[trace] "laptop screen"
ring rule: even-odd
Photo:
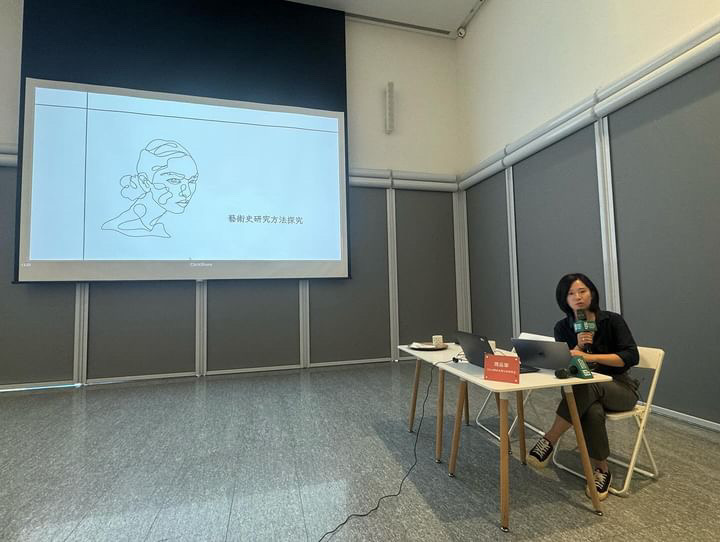
[[[457,340],[463,350],[468,361],[473,364],[482,367],[484,366],[484,358],[485,354],[494,354],[493,350],[486,337],[479,335],[458,331],[456,334]]]
[[[513,338],[512,343],[523,365],[527,365],[540,368],[553,369],[567,368],[571,358],[569,347],[565,342],[552,342],[541,340],[530,340]]]

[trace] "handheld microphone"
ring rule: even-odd
[[[584,379],[589,379],[593,378],[592,374],[584,360],[581,356],[572,356],[568,369],[559,369],[554,372],[557,379],[565,379],[573,377]]]
[[[569,378],[578,374],[578,370],[576,366],[572,365],[567,368],[557,369],[554,373],[556,378],[561,379],[565,379]]]
[[[578,334],[585,332],[589,332],[594,333],[597,331],[597,326],[596,322],[587,320],[586,313],[584,309],[577,309],[577,320],[574,322],[573,327],[575,333]],[[591,344],[587,344],[583,346],[583,350],[587,353],[591,353]]]

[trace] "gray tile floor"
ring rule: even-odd
[[[407,433],[407,416],[414,363],[405,362],[97,386],[76,390],[0,394],[0,540],[133,541],[317,540],[351,513],[370,510],[381,495],[394,492],[413,460],[414,434]],[[418,464],[406,482],[399,498],[386,499],[370,517],[352,519],[331,540],[459,540],[717,540],[720,536],[720,499],[714,491],[720,481],[720,434],[654,415],[647,432],[662,474],[658,482],[636,478],[629,498],[610,497],[605,503],[605,517],[593,515],[581,481],[552,467],[540,472],[510,460],[511,532],[504,535],[498,528],[498,445],[476,427],[464,428],[455,480],[448,477],[446,463],[434,464],[435,386],[433,382],[417,446]],[[535,393],[527,418],[542,426],[550,422],[558,393]],[[444,458],[448,455],[457,380],[447,377]],[[611,444],[616,449],[629,449],[631,422],[612,425]],[[471,409],[477,411],[485,394],[471,389]],[[430,376],[425,368],[417,414]],[[498,426],[494,406],[485,420]],[[574,462],[576,454],[568,450],[564,456]]]

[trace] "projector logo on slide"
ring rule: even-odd
[[[183,214],[195,192],[198,178],[197,166],[189,151],[175,140],[153,139],[140,151],[135,175],[125,175],[120,180],[120,195],[132,202],[127,210],[102,224],[102,230],[114,231],[130,237],[152,237],[171,238],[161,219],[168,212],[174,214]]]

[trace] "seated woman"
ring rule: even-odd
[[[568,343],[573,356],[580,355],[588,362],[595,365],[594,371],[612,376],[612,382],[586,384],[572,387],[589,455],[594,468],[595,484],[601,500],[607,498],[611,477],[608,466],[609,446],[605,422],[605,411],[626,411],[632,409],[639,398],[637,380],[630,378],[628,370],[639,362],[637,346],[625,321],[619,314],[599,309],[598,290],[589,278],[579,273],[564,275],[556,287],[556,299],[560,309],[568,316],[555,324],[554,331],[555,340]],[[527,460],[529,464],[539,468],[546,466],[560,437],[572,425],[567,403],[563,393],[563,398],[556,412],[556,417],[552,426],[530,451]],[[597,332],[575,333],[574,328],[578,310],[585,310],[587,321],[596,321]]]

